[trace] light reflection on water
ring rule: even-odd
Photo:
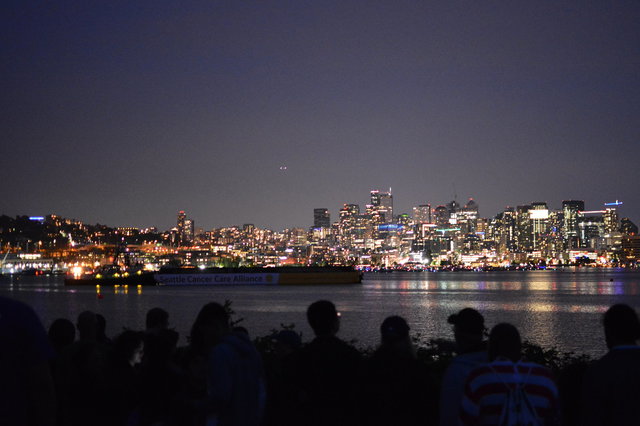
[[[341,336],[347,339],[356,339],[364,345],[377,344],[379,325],[386,316],[396,314],[406,317],[413,331],[425,338],[452,338],[451,326],[446,322],[448,315],[468,306],[484,313],[488,327],[500,322],[511,322],[517,326],[524,337],[541,345],[600,356],[605,350],[601,327],[601,316],[611,304],[622,302],[640,308],[638,288],[640,272],[608,270],[587,270],[582,271],[546,271],[471,273],[464,272],[367,274],[362,286],[224,287],[198,287],[182,288],[170,287],[118,288],[102,287],[98,295],[95,288],[64,288],[60,277],[40,277],[0,278],[0,294],[29,302],[48,325],[57,317],[66,317],[73,320],[81,311],[89,309],[101,313],[108,319],[108,333],[114,335],[125,327],[140,329],[144,326],[144,316],[150,307],[159,306],[170,312],[171,322],[184,340],[197,313],[204,303],[214,300],[221,302],[228,299],[233,301],[233,308],[253,335],[264,335],[283,324],[295,323],[306,341],[312,334],[306,323],[305,312],[309,303],[321,298],[333,300],[342,314]]]

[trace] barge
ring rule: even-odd
[[[362,282],[362,273],[351,267],[272,267],[268,268],[254,267],[242,267],[238,268],[207,268],[203,269],[191,268],[163,268],[154,276],[159,285],[180,286],[265,285],[314,285],[337,284],[358,284]]]
[[[147,286],[151,285],[174,286],[225,286],[248,285],[335,285],[358,284],[362,282],[362,272],[350,267],[271,267],[209,268],[201,269],[194,267],[162,267],[159,272],[141,271],[130,272],[114,271],[102,271],[98,273],[76,277],[68,276],[65,280],[65,285],[72,286],[96,285],[105,286],[125,285],[134,286],[140,285]]]

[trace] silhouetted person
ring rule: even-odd
[[[97,329],[96,330],[96,341],[107,345],[111,345],[111,339],[107,337],[106,332],[106,318],[100,314],[96,314]]]
[[[24,303],[0,296],[0,425],[54,425],[56,420],[54,387],[49,367],[49,360],[53,355],[53,351],[47,340],[47,336],[44,328],[33,310]]]
[[[605,341],[609,349],[608,353],[588,369],[583,382],[583,425],[640,425],[640,347],[636,344],[640,336],[640,324],[637,313],[630,306],[623,304],[616,304],[609,308],[603,318]]]
[[[146,333],[155,333],[169,328],[169,313],[163,309],[158,307],[154,307],[147,312],[146,317]]]
[[[138,424],[141,395],[141,385],[138,367],[142,360],[144,349],[143,333],[131,330],[125,330],[114,339],[113,350],[109,366],[108,373],[106,398],[103,402],[104,406],[103,415],[110,425],[116,426],[121,425]]]
[[[362,417],[362,424],[371,425],[432,425],[437,423],[436,386],[427,366],[417,358],[409,333],[410,328],[405,320],[398,316],[392,316],[385,319],[380,327],[381,337],[381,344],[366,364],[363,384],[361,394],[363,404]]]
[[[476,310],[471,308],[464,308],[460,312],[449,316],[448,321],[453,327],[457,356],[452,359],[443,376],[440,394],[440,426],[449,426],[458,424],[459,420],[460,407],[464,392],[464,386],[469,373],[478,366],[488,361],[487,345],[484,339],[485,331],[484,317]]]
[[[267,381],[267,395],[266,424],[270,426],[297,426],[304,423],[305,418],[301,409],[298,389],[296,385],[296,368],[299,352],[302,344],[300,335],[294,331],[286,329],[278,332],[272,336],[273,348],[272,356],[265,359],[265,366]]]
[[[488,350],[490,362],[472,370],[466,382],[464,395],[461,407],[460,419],[464,425],[494,425],[503,424],[508,417],[513,422],[515,412],[511,395],[517,394],[527,401],[521,401],[519,413],[529,413],[529,417],[535,424],[546,425],[560,425],[559,415],[558,392],[550,370],[538,364],[521,360],[521,339],[518,330],[512,324],[502,323],[493,327],[490,333]]]
[[[96,314],[90,311],[84,311],[78,316],[77,325],[79,339],[63,351],[58,360],[55,373],[56,387],[59,391],[58,398],[63,424],[68,425],[104,424],[102,412],[106,395],[106,380],[109,352],[106,345],[97,341],[98,325]]]
[[[206,352],[205,376],[206,380],[206,397],[195,406],[204,409],[206,413],[206,423],[222,426],[257,426],[261,424],[266,399],[262,363],[259,354],[245,333],[232,333],[228,311],[221,305],[213,302],[204,306],[199,313],[193,328],[191,338],[194,344]]]
[[[324,299],[313,303],[308,307],[307,314],[308,321],[316,336],[313,341],[303,347],[300,353],[299,366],[297,377],[302,399],[302,406],[307,414],[307,424],[316,425],[350,425],[357,422],[357,393],[362,364],[361,356],[359,352],[336,336],[340,327],[340,317],[333,303]]]
[[[179,417],[176,407],[176,397],[181,389],[183,377],[180,370],[174,361],[179,335],[175,330],[161,327],[157,328],[152,326],[145,333],[145,341],[143,361],[141,371],[141,425],[154,425],[181,424],[177,421]]]
[[[65,318],[57,318],[51,325],[48,331],[48,337],[51,344],[57,355],[60,354],[64,348],[68,347],[75,341],[76,331],[75,327],[71,321]]]

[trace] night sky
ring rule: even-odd
[[[311,1],[50,1],[4,0],[0,5],[0,102],[2,191],[0,214],[57,215],[116,226],[175,226],[177,210],[185,210],[200,228],[247,223],[275,229],[313,224],[313,208],[328,207],[334,221],[342,203],[367,204],[370,189],[393,190],[395,213],[409,212],[414,205],[475,198],[482,217],[491,217],[506,206],[546,200],[552,208],[559,208],[563,199],[585,199],[587,209],[600,209],[605,201],[623,200],[620,214],[640,223],[639,173],[640,135],[640,1],[595,1]]]

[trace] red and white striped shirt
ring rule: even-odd
[[[498,425],[510,389],[514,389],[518,384],[522,384],[523,389],[537,416],[541,425],[554,425],[559,424],[559,414],[558,391],[550,370],[538,364],[527,362],[514,363],[509,360],[498,360],[478,367],[471,372],[466,383],[460,414],[460,419],[463,425]]]

